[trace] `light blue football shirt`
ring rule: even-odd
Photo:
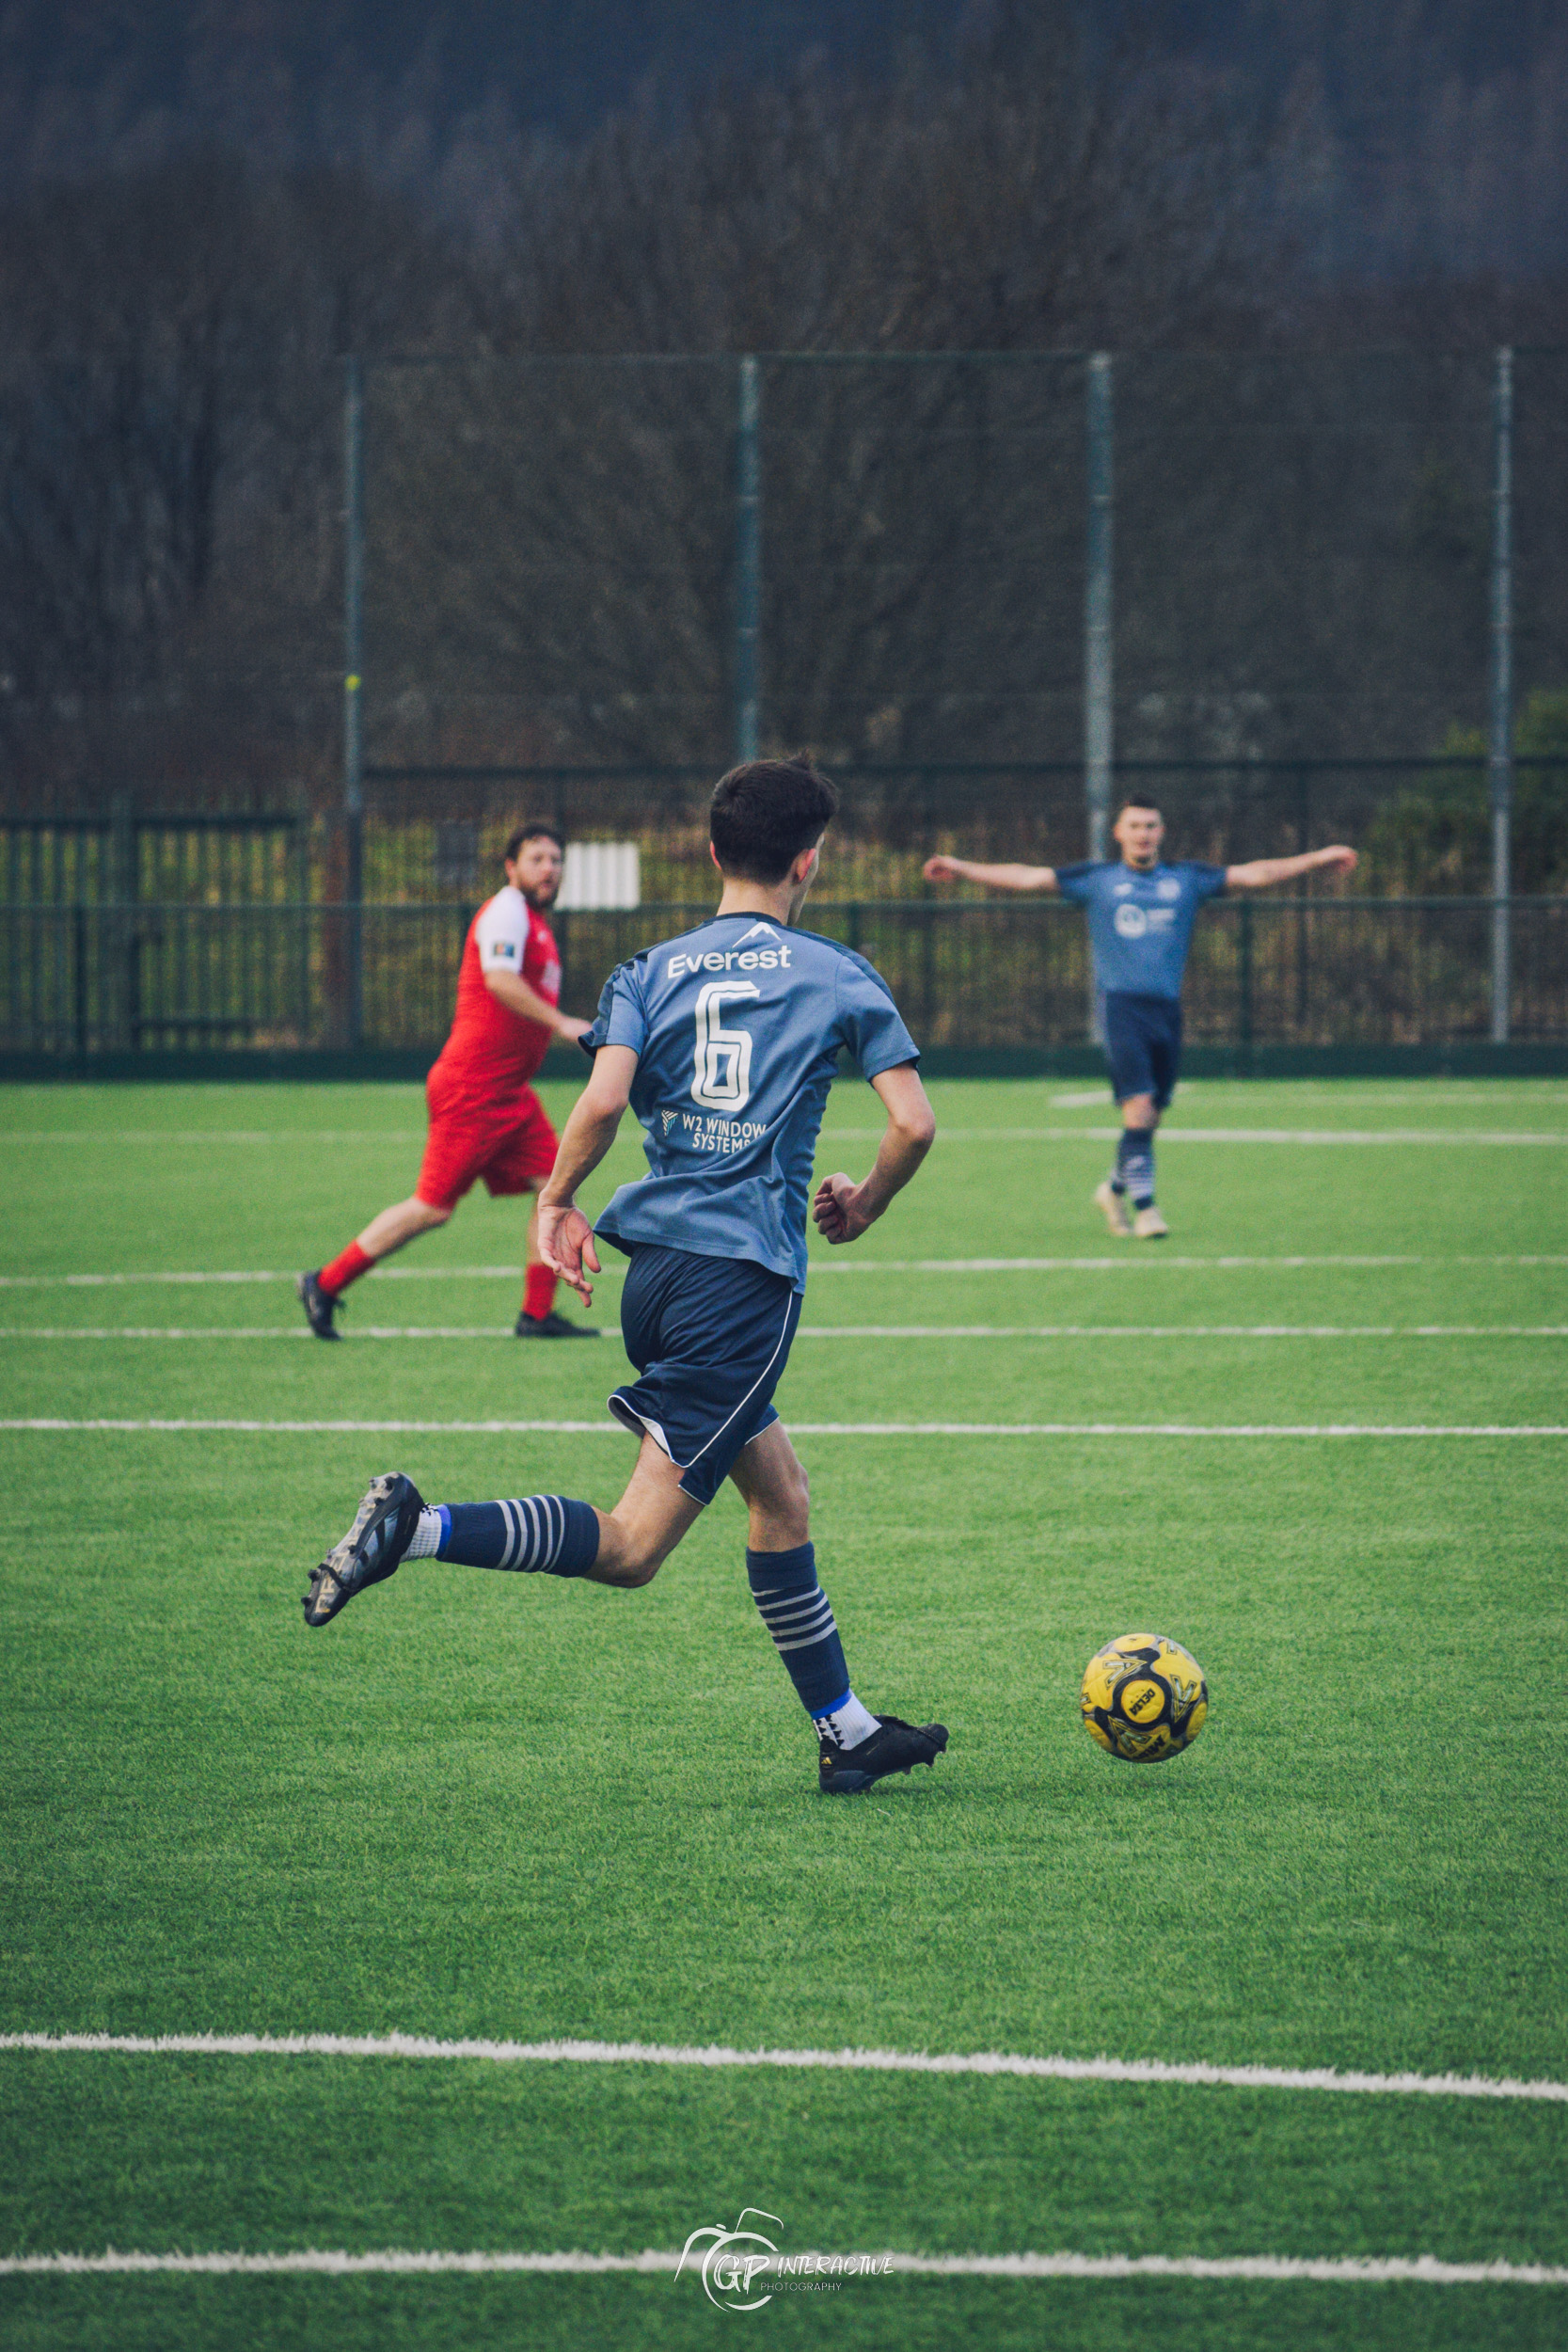
[[[629,1101],[644,1131],[648,1175],[617,1190],[596,1222],[596,1232],[624,1248],[644,1243],[761,1263],[805,1289],[807,1194],[822,1114],[840,1052],[848,1051],[867,1081],[919,1056],[883,979],[864,958],[827,938],[745,913],[721,915],[617,967],[605,985],[594,1027],[581,1043],[591,1054],[607,1044],[626,1045],[640,1056]]]
[[[1144,872],[1118,861],[1086,862],[1056,870],[1057,885],[1064,898],[1086,905],[1096,982],[1100,992],[1150,995],[1179,1000],[1196,916],[1204,902],[1226,889],[1226,868],[1195,862],[1159,865]]]

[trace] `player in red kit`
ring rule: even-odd
[[[576,1041],[591,1025],[558,1010],[561,969],[557,945],[545,914],[560,892],[563,849],[559,832],[545,820],[530,820],[515,832],[504,852],[506,885],[481,908],[468,931],[460,965],[454,1024],[426,1083],[430,1132],[414,1195],[379,1214],[332,1263],[298,1277],[297,1290],[312,1332],[324,1341],[340,1339],[333,1318],[344,1290],[378,1261],[448,1220],[457,1202],[481,1177],[493,1197],[538,1191],[553,1168],[558,1138],[530,1083],[543,1061],[552,1033]],[[515,1328],[519,1338],[595,1336],[553,1311],[556,1277],[539,1256],[536,1211],[527,1232],[525,1294]]]

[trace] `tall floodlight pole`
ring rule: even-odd
[[[1085,385],[1086,486],[1087,490],[1085,613],[1085,780],[1089,858],[1103,859],[1108,852],[1113,753],[1113,634],[1114,438],[1112,355],[1101,352],[1089,356]],[[1091,973],[1090,987],[1090,1036],[1099,1036],[1099,1016]]]
[[[758,649],[761,581],[760,512],[760,390],[758,359],[750,354],[739,358],[737,398],[733,748],[736,764],[755,760],[758,755],[759,724]]]
[[[1505,345],[1496,353],[1493,413],[1494,441],[1493,543],[1491,584],[1491,657],[1488,769],[1492,843],[1492,900],[1491,1038],[1496,1044],[1508,1043],[1511,1021],[1511,960],[1512,822],[1513,793],[1513,351]]]
[[[360,1045],[363,1028],[363,802],[361,718],[363,644],[364,523],[363,469],[364,439],[362,361],[352,355],[345,362],[344,445],[344,583],[343,818],[345,843],[346,959],[347,974],[346,1042],[352,1049]]]

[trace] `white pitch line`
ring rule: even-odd
[[[1162,1127],[1161,1141],[1214,1144],[1486,1147],[1568,1146],[1568,1132],[1400,1128],[1391,1130],[1186,1127]],[[410,1148],[424,1142],[425,1130],[104,1130],[80,1129],[0,1131],[0,1142],[34,1148],[53,1143],[80,1149],[107,1145],[225,1145],[233,1146],[372,1144]],[[938,1142],[999,1142],[1066,1143],[1114,1140],[1123,1132],[1118,1124],[988,1128],[952,1120],[937,1129]],[[828,1150],[842,1141],[881,1140],[882,1129],[835,1126],[822,1131],[821,1145]]]
[[[53,1130],[10,1130],[0,1127],[0,1142],[30,1146],[56,1143],[87,1147],[106,1144],[217,1144],[244,1146],[293,1143],[309,1145],[381,1143],[401,1148],[421,1145],[427,1137],[425,1128],[406,1130],[366,1129],[312,1130],[131,1129],[103,1130],[87,1127]]]
[[[1311,1146],[1568,1147],[1568,1132],[1401,1128],[1388,1130],[1185,1127],[1160,1127],[1159,1143]],[[1118,1125],[1084,1125],[1076,1127],[980,1127],[953,1122],[937,1128],[937,1141],[1053,1143],[1117,1140],[1124,1130]],[[882,1129],[837,1128],[823,1131],[818,1153],[840,1141],[880,1140]]]
[[[1481,1266],[1503,1268],[1568,1267],[1568,1254],[1462,1254],[1437,1256],[1410,1254],[1224,1255],[1152,1254],[1125,1249],[1115,1255],[886,1259],[840,1253],[810,1258],[810,1273],[883,1274],[914,1272],[948,1274],[1032,1271],[1135,1271],[1141,1278],[1162,1269],[1202,1270]],[[0,1289],[127,1287],[136,1285],[231,1285],[295,1283],[294,1272],[273,1270],[151,1270],[142,1271],[0,1275]],[[523,1279],[522,1264],[454,1265],[416,1264],[377,1266],[366,1279],[377,1280]],[[610,1259],[594,1281],[623,1279],[626,1268]]]
[[[808,2252],[752,2257],[748,2249],[751,2285],[801,2279],[871,2279],[890,2276],[1021,2280],[1149,2278],[1375,2285],[1403,2283],[1449,2288],[1475,2285],[1568,2287],[1568,2267],[1502,2262],[1455,2263],[1428,2255],[1375,2257],[1089,2255],[1074,2252],[937,2256],[892,2251]],[[110,2250],[95,2255],[60,2253],[0,2256],[0,2276],[356,2276],[594,2275],[676,2276],[689,2257],[673,2249],[618,2255],[586,2252],[376,2250],[361,2253],[312,2249],[282,2252],[150,2253]],[[749,2308],[763,2309],[770,2296],[757,2293]]]
[[[150,1284],[206,1285],[295,1284],[295,1272],[274,1270],[151,1270],[0,1276],[0,1288],[98,1288]],[[377,1280],[440,1280],[463,1279],[521,1280],[526,1269],[520,1264],[449,1265],[417,1264],[375,1266],[366,1279]],[[612,1262],[595,1280],[620,1279],[626,1269]]]
[[[1568,2080],[1413,2072],[1389,2074],[1325,2068],[1307,2069],[1056,2055],[1036,2056],[994,2052],[939,2054],[872,2048],[742,2048],[723,2044],[680,2045],[563,2039],[536,2042],[441,2038],[395,2031],[381,2036],[172,2033],[146,2037],[110,2032],[0,2032],[0,2051],[158,2056],[326,2057],[496,2063],[637,2064],[713,2070],[763,2069],[997,2076],[1375,2095],[1451,2097],[1568,2104]]]
[[[1490,1438],[1568,1437],[1568,1425],[1481,1424],[1212,1424],[905,1422],[815,1423],[791,1420],[794,1434],[828,1437],[897,1438],[944,1436],[977,1438],[1062,1437],[1070,1438],[1161,1437],[1179,1438]],[[441,1435],[450,1434],[625,1434],[618,1422],[557,1419],[445,1421],[329,1419],[309,1421],[229,1418],[71,1418],[37,1416],[0,1419],[0,1431],[53,1432]]]
[[[1340,1327],[1265,1325],[1194,1326],[1045,1325],[1028,1326],[864,1326],[799,1327],[796,1340],[1226,1339],[1568,1338],[1568,1325],[1507,1326],[1454,1325]],[[309,1341],[315,1336],[307,1327],[0,1327],[0,1341]],[[380,1342],[514,1340],[514,1325],[488,1327],[414,1327],[356,1326],[349,1337]]]

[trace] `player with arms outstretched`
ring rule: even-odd
[[[1154,1133],[1177,1084],[1181,1048],[1181,987],[1194,925],[1201,904],[1225,891],[1263,889],[1320,870],[1352,871],[1356,851],[1341,844],[1300,855],[1221,866],[1193,862],[1165,865],[1159,854],[1165,828],[1156,804],[1134,797],[1123,804],[1113,830],[1120,858],[1056,868],[1011,864],[988,865],[940,854],[927,861],[923,871],[930,881],[966,880],[1006,891],[1058,894],[1086,906],[1104,1045],[1123,1127],[1115,1166],[1093,1195],[1115,1235],[1163,1238],[1169,1229],[1155,1202]]]
[[[627,1589],[645,1586],[728,1477],[749,1510],[747,1573],[760,1613],[817,1734],[819,1788],[841,1794],[935,1759],[948,1741],[945,1727],[873,1715],[855,1695],[810,1537],[807,1478],[771,1402],[799,1323],[806,1275],[805,1222],[815,1144],[840,1051],[849,1052],[884,1104],[888,1122],[872,1171],[858,1184],[840,1172],[819,1184],[811,1212],[830,1244],[853,1243],[914,1175],[935,1135],[934,1120],[917,1073],[918,1053],[879,975],[850,949],[796,928],[837,801],[832,787],[803,759],[755,761],[733,771],[716,787],[711,808],[712,852],[724,884],[717,914],[690,933],[650,948],[611,974],[586,1045],[595,1061],[540,1200],[540,1249],[586,1304],[600,1260],[576,1193],[610,1150],[628,1103],[641,1124],[649,1174],[614,1193],[595,1231],[629,1257],[622,1305],[622,1335],[640,1377],[615,1391],[609,1410],[641,1439],[633,1478],[612,1512],[561,1495],[430,1507],[400,1472],[372,1481],[349,1531],[311,1576],[305,1620],[323,1626],[359,1592],[416,1559],[579,1578]]]
[[[533,819],[516,828],[503,853],[504,886],[479,910],[469,929],[460,962],[453,1028],[426,1082],[430,1131],[414,1195],[384,1211],[329,1265],[299,1275],[296,1287],[311,1330],[323,1341],[341,1338],[333,1321],[344,1290],[380,1260],[448,1220],[458,1201],[481,1177],[493,1197],[537,1192],[553,1167],[559,1138],[531,1086],[553,1035],[580,1041],[590,1025],[559,1011],[561,956],[546,915],[559,894],[563,865],[562,835],[548,820]],[[515,1329],[519,1338],[595,1337],[553,1311],[557,1277],[540,1255],[536,1209],[527,1229],[524,1298]]]

